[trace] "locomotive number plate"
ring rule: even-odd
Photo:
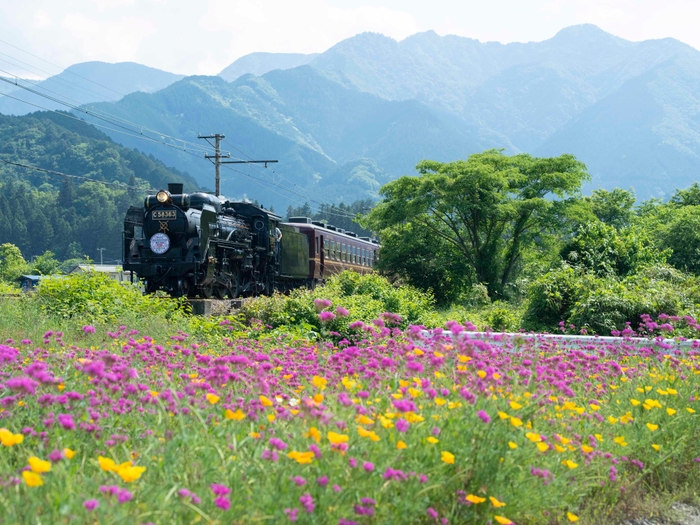
[[[171,220],[176,219],[177,215],[176,210],[156,210],[152,212],[152,218],[159,220]]]

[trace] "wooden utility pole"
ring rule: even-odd
[[[220,197],[220,168],[221,164],[264,164],[266,168],[268,163],[277,163],[277,160],[250,160],[246,161],[242,160],[220,160],[226,158],[230,158],[230,153],[228,152],[224,154],[221,153],[220,144],[221,140],[225,138],[225,134],[216,134],[202,135],[198,133],[198,138],[207,140],[207,142],[215,148],[215,155],[205,154],[204,157],[209,160],[214,159],[215,171],[215,195]],[[209,140],[214,138],[214,144]]]

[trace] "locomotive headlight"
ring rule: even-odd
[[[166,203],[170,198],[169,194],[165,191],[160,191],[156,194],[156,198],[159,203]]]

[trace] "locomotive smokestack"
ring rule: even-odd
[[[183,184],[181,183],[168,183],[168,192],[172,195],[178,195],[183,193]]]

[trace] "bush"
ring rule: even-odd
[[[173,320],[184,314],[184,302],[168,298],[143,295],[137,286],[129,283],[121,283],[111,279],[107,274],[100,272],[86,272],[57,278],[43,280],[38,288],[37,297],[41,310],[49,315],[66,319],[79,317],[84,323],[96,323],[113,321],[117,319],[137,319],[144,316]]]
[[[664,313],[670,315],[693,315],[700,300],[700,286],[697,279],[666,265],[657,265],[644,268],[637,273],[620,280],[612,276],[599,277],[587,272],[566,266],[549,272],[534,282],[530,289],[527,308],[524,318],[524,328],[531,330],[556,330],[561,321],[603,335],[608,335],[611,331],[624,329],[628,321],[634,328],[638,325],[643,314],[655,316]]]
[[[368,322],[376,318],[386,311],[401,315],[400,327],[405,327],[411,324],[435,324],[437,316],[434,310],[435,302],[431,293],[421,291],[411,286],[405,285],[398,287],[393,285],[384,277],[374,274],[361,275],[355,272],[345,272],[329,279],[326,285],[318,287],[314,290],[300,289],[293,290],[288,296],[278,294],[268,297],[260,297],[245,303],[242,309],[242,314],[247,321],[255,319],[274,328],[295,327],[311,331],[319,331],[323,328],[343,333],[347,332],[349,323],[358,320]],[[333,305],[326,309],[336,314],[335,318],[323,325],[314,304],[314,299],[328,299]],[[346,308],[349,312],[349,316],[337,315],[336,307]]]

